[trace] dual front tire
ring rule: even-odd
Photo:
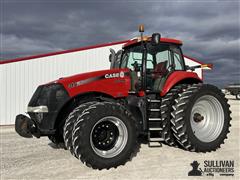
[[[116,167],[120,165],[124,165],[128,161],[138,152],[140,146],[138,140],[138,127],[135,119],[127,109],[119,104],[110,102],[90,102],[81,105],[73,110],[66,121],[64,128],[64,136],[65,144],[72,154],[88,166],[97,169],[108,169],[112,167]]]

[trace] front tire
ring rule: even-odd
[[[73,156],[74,154],[74,152],[72,142],[72,132],[74,124],[77,120],[78,118],[87,107],[97,102],[92,101],[94,102],[87,102],[80,105],[73,110],[69,115],[65,122],[63,130],[63,137],[65,145],[66,148],[70,151]]]
[[[231,119],[230,114],[229,105],[223,93],[216,87],[212,85],[198,84],[190,86],[183,91],[176,100],[176,104],[173,106],[174,110],[172,114],[173,118],[171,121],[172,125],[172,129],[177,140],[181,145],[185,149],[190,151],[203,152],[207,152],[214,151],[218,148],[223,144],[229,132],[230,122]]]
[[[49,135],[48,138],[53,144],[52,147],[57,148],[63,149],[67,150],[66,145],[65,147],[64,141],[62,136],[58,134],[54,134],[56,135]]]
[[[108,169],[112,167],[116,167],[120,165],[124,165],[128,161],[139,151],[140,146],[138,140],[138,136],[139,132],[137,124],[135,119],[129,111],[124,107],[119,104],[114,103],[110,102],[99,102],[89,106],[88,108],[83,111],[81,117],[75,122],[72,135],[74,151],[76,156],[84,163],[88,166],[94,169]]]

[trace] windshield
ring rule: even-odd
[[[134,65],[136,65],[137,64],[139,68],[141,68],[142,60],[142,47],[140,46],[137,46],[130,48],[126,50],[125,51],[122,58],[121,68],[126,68],[126,67],[132,70],[134,70]],[[151,69],[153,69],[154,66],[153,61],[153,56],[149,53],[148,52],[147,59],[147,67]]]

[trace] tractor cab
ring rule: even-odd
[[[112,49],[110,57],[111,65],[111,69],[120,68],[120,69],[127,68],[130,70],[131,82],[131,91],[143,90],[147,92],[160,92],[165,84],[166,80],[171,73],[175,71],[185,71],[185,65],[183,55],[181,49],[182,42],[178,40],[171,39],[165,38],[161,38],[159,34],[155,33],[150,37],[146,36],[142,36],[139,38],[133,39],[124,45],[122,50],[119,50],[116,54]]]

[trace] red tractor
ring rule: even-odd
[[[48,136],[50,140],[56,144],[63,144],[77,158],[90,167],[97,169],[107,169],[123,165],[139,152],[141,140],[147,141],[150,147],[161,146],[162,142],[171,146],[179,147],[189,151],[202,152],[214,151],[223,144],[229,131],[231,117],[228,103],[222,92],[217,87],[204,83],[193,70],[207,65],[201,65],[193,67],[186,66],[181,48],[182,42],[174,39],[161,38],[159,33],[155,33],[150,37],[143,36],[144,26],[140,26],[141,37],[131,40],[123,46],[122,50],[115,53],[112,49],[110,54],[111,69],[81,74],[59,79],[55,81],[38,87],[28,105],[28,117],[20,114],[16,117],[15,128],[19,135],[26,137],[34,137]]]

